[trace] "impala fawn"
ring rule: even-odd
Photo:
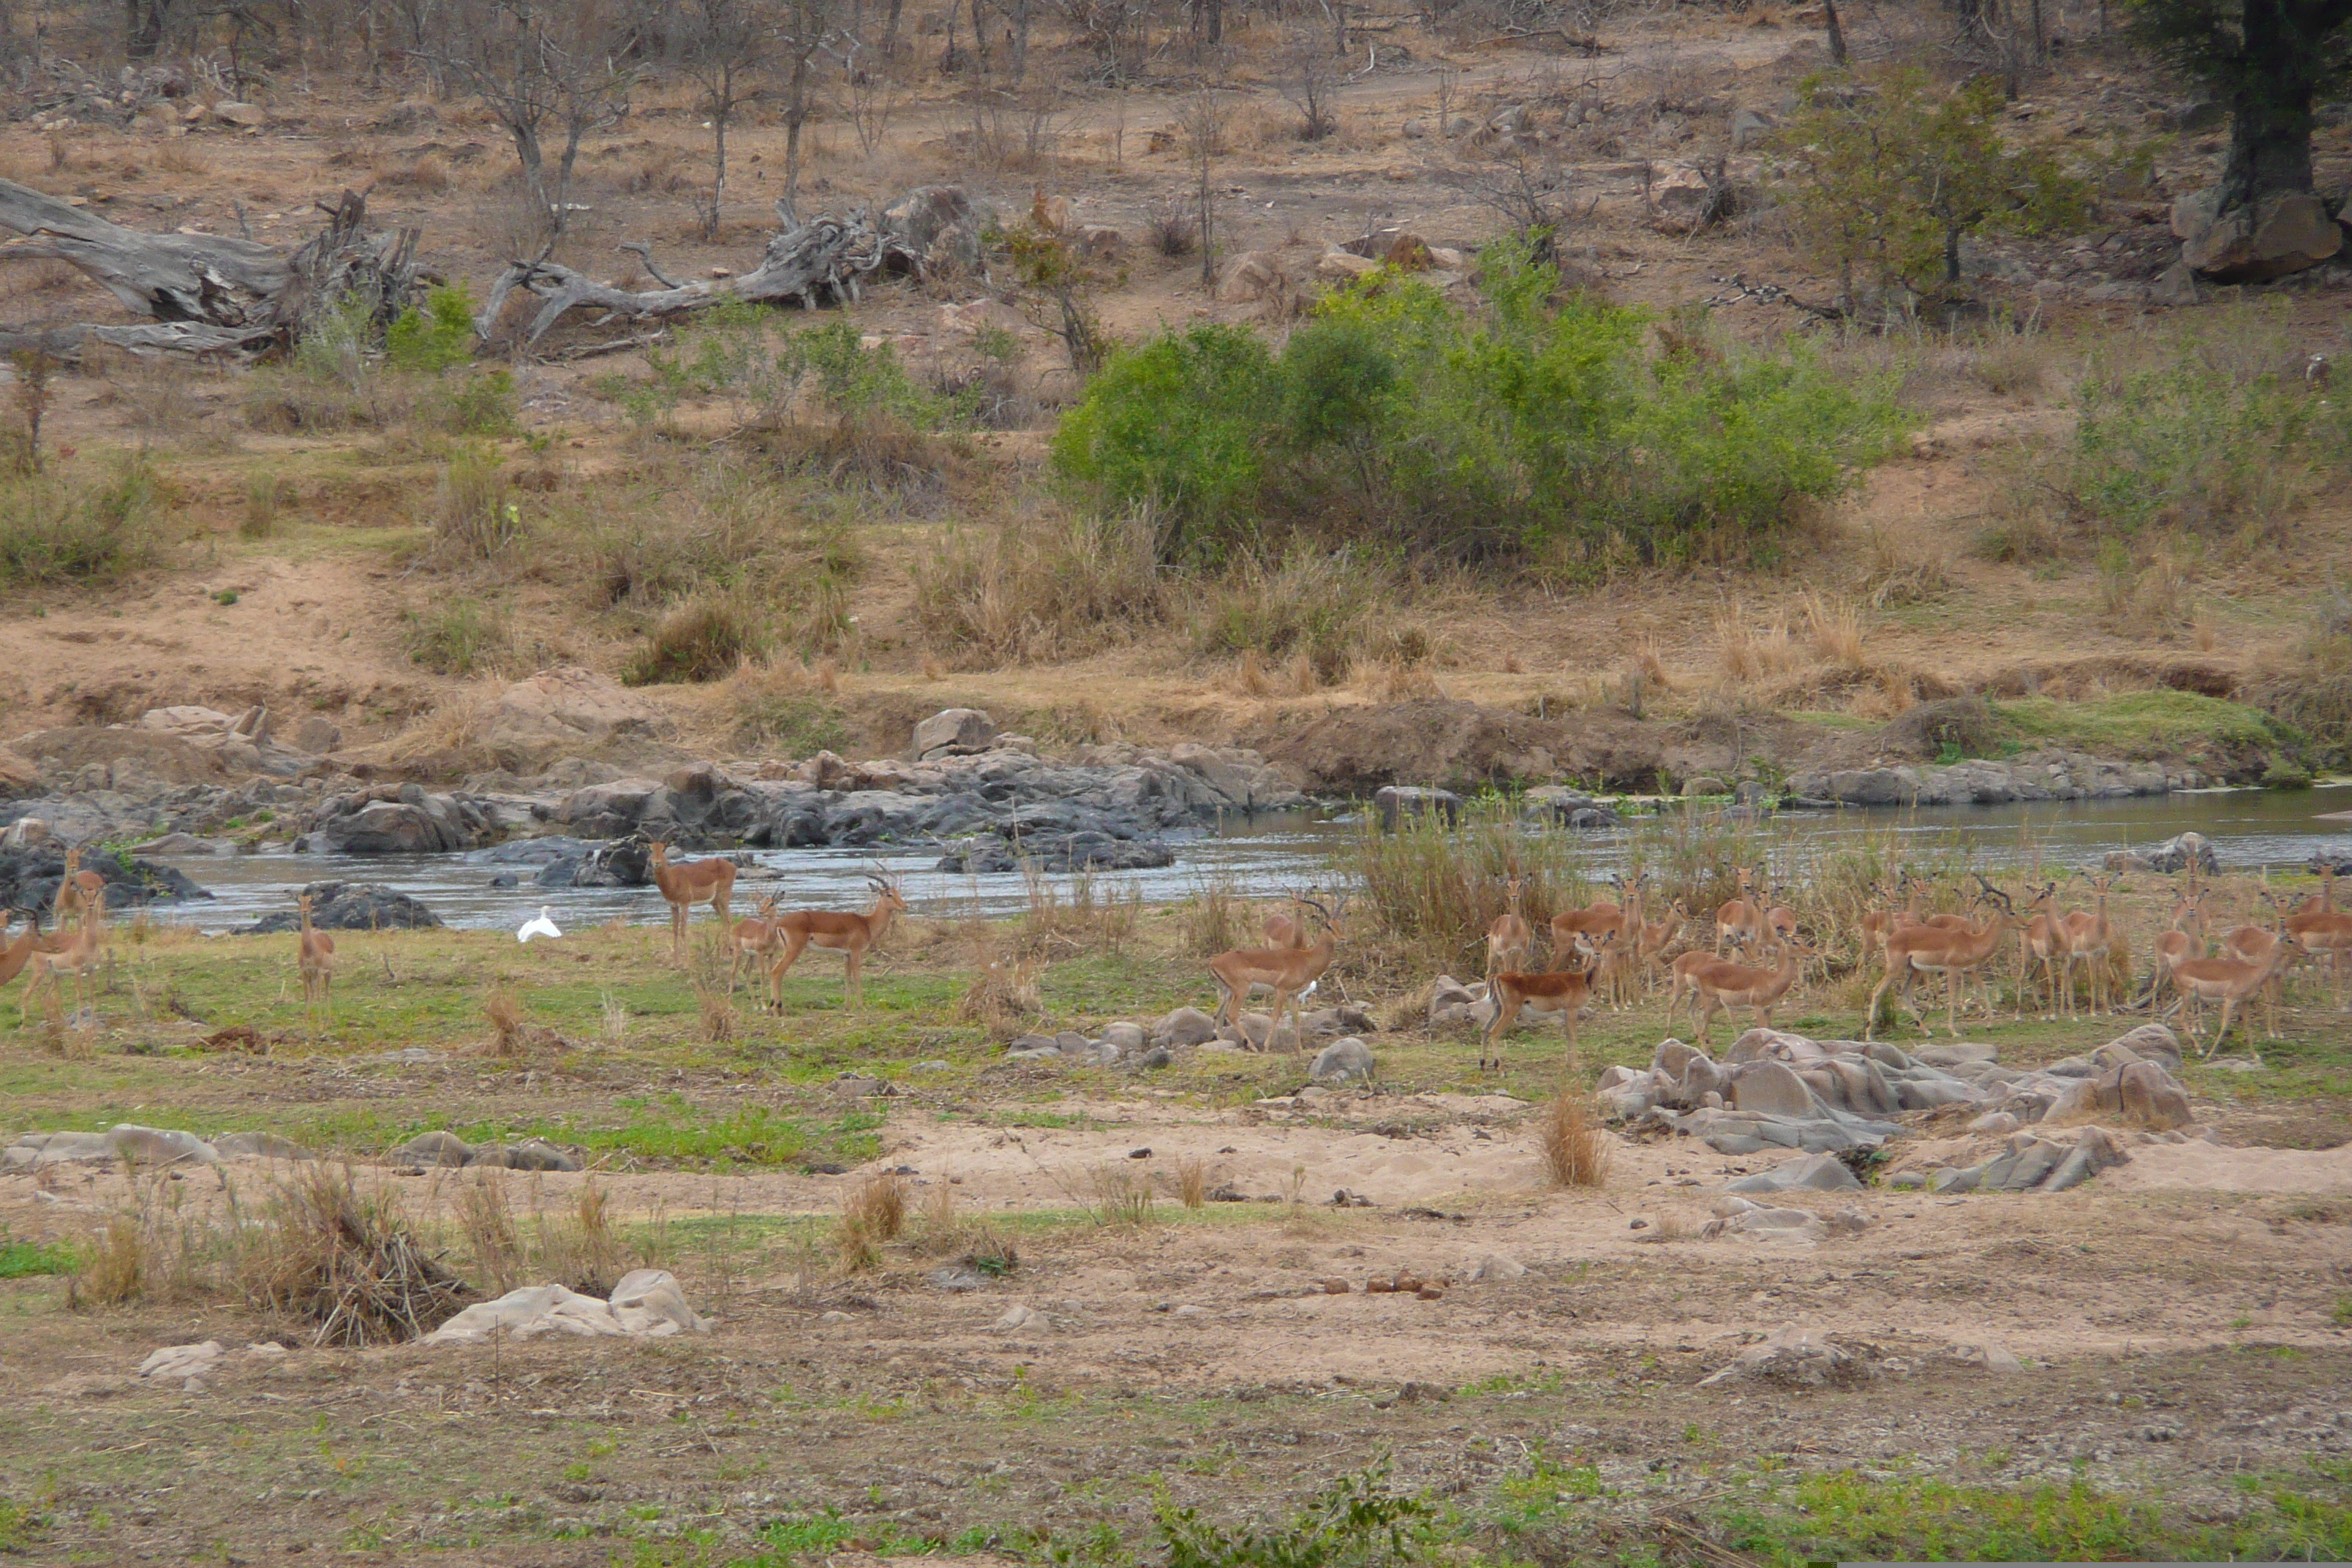
[[[723,931],[729,921],[729,906],[737,873],[735,864],[721,858],[674,864],[668,859],[669,843],[665,840],[653,840],[648,843],[649,871],[670,910],[674,955],[682,959],[686,949],[691,906],[708,900]]]
[[[306,892],[297,896],[299,921],[298,965],[314,1026],[322,1016],[331,1024],[331,988],[336,947],[331,937],[312,925],[313,896]]]
[[[868,872],[866,880],[876,898],[871,908],[863,914],[828,911],[793,911],[776,917],[774,924],[783,948],[768,973],[770,1006],[781,1012],[782,979],[809,945],[845,953],[845,998],[852,1005],[862,1002],[862,964],[866,952],[880,942],[896,918],[908,908],[895,881],[878,872]]]
[[[729,995],[732,999],[741,970],[748,960],[755,973],[761,973],[761,960],[772,958],[781,946],[782,935],[775,922],[777,895],[772,895],[761,902],[752,917],[735,921],[729,935],[733,954],[730,963]]]
[[[1755,879],[1755,871],[1748,867],[1736,868],[1738,895],[1718,907],[1716,917],[1715,957],[1723,957],[1727,942],[1736,942],[1744,947],[1759,941],[1765,923],[1765,913],[1749,896]]]
[[[1328,910],[1310,899],[1299,901],[1324,917],[1324,931],[1313,944],[1304,947],[1273,947],[1231,951],[1213,956],[1207,964],[1219,994],[1217,1016],[1238,1030],[1241,1004],[1253,988],[1262,987],[1274,992],[1274,1006],[1266,1046],[1271,1048],[1286,1007],[1292,1015],[1294,1052],[1303,1052],[1304,1027],[1298,1006],[1298,997],[1318,984],[1332,961],[1338,942],[1344,936],[1341,921],[1346,900]]]

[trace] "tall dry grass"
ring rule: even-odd
[[[1591,1108],[1588,1098],[1580,1089],[1565,1088],[1545,1107],[1538,1122],[1538,1143],[1546,1176],[1558,1188],[1606,1186],[1613,1148],[1611,1137]]]
[[[1129,641],[1155,628],[1170,610],[1169,580],[1159,563],[1159,528],[1148,512],[1097,519],[1055,509],[1018,513],[997,523],[954,531],[937,552],[912,563],[916,616],[930,646],[961,666],[1018,664],[1070,658]]]

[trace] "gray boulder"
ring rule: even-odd
[[[314,928],[331,931],[372,931],[439,929],[445,923],[418,900],[384,885],[328,881],[310,884],[301,889],[313,900],[312,921]],[[299,926],[299,910],[291,908],[268,915],[249,926],[237,928],[236,934],[266,934],[295,931]]]
[[[1863,1185],[1843,1161],[1825,1152],[1785,1163],[1771,1169],[1729,1182],[1724,1191],[1739,1194],[1775,1193],[1800,1191],[1836,1192],[1862,1190]]]
[[[916,723],[910,751],[919,761],[985,750],[997,739],[998,731],[989,713],[974,709],[948,709]]]
[[[1154,1023],[1150,1031],[1150,1041],[1156,1046],[1186,1047],[1198,1046],[1216,1037],[1217,1023],[1210,1015],[1195,1007],[1183,1006],[1166,1014]]]
[[[1362,1040],[1349,1036],[1323,1047],[1316,1056],[1310,1068],[1310,1077],[1315,1083],[1327,1085],[1370,1082],[1374,1070],[1373,1053]]]
[[[513,1145],[496,1143],[472,1148],[463,1163],[469,1167],[484,1167],[541,1172],[578,1172],[582,1167],[580,1162],[571,1154],[541,1140],[529,1140]]]
[[[2200,274],[2224,283],[2261,282],[2308,269],[2339,254],[2345,236],[2317,195],[2307,193],[2287,193],[2265,196],[2253,205],[2224,212],[2200,236],[2185,240],[2181,258]]]
[[[222,1158],[243,1157],[298,1161],[316,1160],[316,1154],[306,1147],[278,1134],[268,1131],[240,1131],[222,1135],[211,1141],[213,1148]]]
[[[1384,830],[1394,830],[1402,817],[1437,816],[1450,826],[1457,821],[1464,804],[1460,796],[1449,791],[1429,787],[1389,785],[1376,791],[1373,805]]]
[[[459,1167],[467,1164],[474,1151],[462,1140],[446,1131],[435,1131],[420,1134],[394,1152],[393,1158],[397,1163],[447,1167]]]
[[[2176,874],[2192,865],[2206,874],[2218,875],[2221,868],[2210,841],[2198,832],[2188,831],[2150,848],[2113,852],[2105,858],[2109,868],[2119,870],[2144,870],[2169,875]]]
[[[1767,1059],[1740,1065],[1730,1080],[1727,1101],[1736,1110],[1779,1117],[1800,1118],[1814,1115],[1821,1108],[1809,1086],[1795,1071],[1780,1062]]]
[[[104,1135],[121,1158],[142,1165],[166,1165],[187,1163],[209,1165],[218,1163],[220,1157],[212,1146],[192,1133],[176,1130],[161,1130],[131,1124],[117,1124]]]

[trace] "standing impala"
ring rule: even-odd
[[[733,923],[730,935],[733,954],[730,963],[729,997],[733,996],[740,974],[748,961],[755,975],[762,972],[762,960],[772,958],[782,945],[782,933],[776,923],[777,895],[772,895],[761,901],[753,916]]]
[[[783,947],[768,973],[769,1007],[781,1012],[782,979],[806,947],[812,945],[845,953],[845,999],[851,1004],[862,1002],[862,963],[866,952],[882,939],[896,918],[908,908],[896,883],[879,871],[871,871],[866,879],[876,898],[871,909],[862,914],[824,911],[793,911],[778,916],[773,923]]]
[[[1508,876],[1506,882],[1507,910],[1487,927],[1487,952],[1486,973],[1490,979],[1499,968],[1507,969],[1525,964],[1532,948],[1532,930],[1521,912],[1523,880],[1516,871]]]
[[[2297,910],[2284,915],[2282,923],[2286,940],[2309,956],[2329,958],[2333,975],[2339,984],[2352,974],[2352,914],[2332,908],[2334,872],[2332,866],[2323,868],[2323,891],[2317,898],[2308,899]],[[2347,996],[2346,1005],[2352,1007],[2352,996]]]
[[[1302,948],[1307,945],[1307,924],[1299,895],[1294,894],[1289,898],[1286,910],[1278,909],[1265,917],[1262,928],[1268,946]]]
[[[1699,951],[1682,955],[1674,964],[1675,994],[1669,1004],[1669,1023],[1675,1005],[1687,992],[1702,1046],[1710,1040],[1712,1017],[1719,1011],[1744,1005],[1752,1008],[1758,1027],[1770,1028],[1773,1010],[1801,976],[1801,960],[1811,952],[1791,941],[1782,944],[1777,963],[1769,969],[1730,962]]]
[[[330,994],[336,946],[331,936],[312,927],[313,899],[305,891],[297,898],[299,917],[298,966],[314,1027],[322,1013],[331,1024]]]
[[[2074,910],[2063,915],[2061,923],[2065,942],[2067,1013],[2074,1016],[2073,965],[2079,961],[2088,967],[2091,996],[2090,1016],[2096,1018],[2106,1000],[2108,968],[2106,960],[2116,933],[2107,916],[2107,900],[2115,880],[2112,876],[2085,876],[2095,892],[2095,908],[2093,911]]]
[[[1736,942],[1744,947],[1759,942],[1765,928],[1766,913],[1750,896],[1756,874],[1750,868],[1736,868],[1738,895],[1720,906],[1716,915],[1717,933],[1715,955],[1721,958],[1727,942]]]
[[[102,888],[84,904],[81,929],[58,951],[46,951],[37,944],[29,957],[30,974],[25,995],[20,998],[20,1027],[26,1020],[26,1007],[34,991],[46,983],[54,991],[58,975],[69,973],[77,980],[76,1014],[88,1005],[88,982],[98,968],[104,938],[103,924],[105,896]]]
[[[1603,941],[1616,937],[1639,918],[1642,877],[1638,869],[1616,882],[1626,900],[1624,906],[1601,899],[1581,908],[1557,914],[1549,921],[1554,966],[1563,965],[1571,947],[1597,952]]]
[[[53,901],[53,912],[60,923],[68,916],[86,910],[91,900],[103,895],[105,885],[103,877],[97,871],[81,869],[81,849],[75,847],[65,851],[63,874]]]
[[[1568,1044],[1568,1059],[1572,1068],[1578,1060],[1577,1023],[1592,1003],[1592,979],[1618,944],[1614,934],[1601,939],[1601,945],[1585,968],[1528,973],[1507,971],[1493,975],[1489,990],[1497,1008],[1485,1034],[1479,1069],[1502,1069],[1501,1037],[1524,1010],[1539,1016],[1559,1015],[1562,1019]]]
[[[730,902],[738,869],[730,860],[716,858],[676,864],[668,859],[669,843],[665,840],[651,840],[648,847],[650,874],[668,905],[671,917],[674,955],[684,957],[691,907],[698,902],[709,901],[723,930],[727,927]]]
[[[1865,1017],[1864,1041],[1874,1038],[1877,1005],[1899,976],[1902,985],[1899,1001],[1912,1011],[1916,1025],[1928,1038],[1933,1036],[1911,994],[1920,973],[1941,973],[1948,981],[1948,1029],[1958,1038],[1956,1013],[1959,981],[1969,972],[1990,961],[2008,930],[2023,928],[2027,921],[2016,914],[2007,897],[1987,884],[1984,891],[2000,906],[1976,923],[1955,930],[1932,925],[1905,925],[1891,932],[1886,942],[1887,972],[1871,995]]]
[[[2179,965],[2191,959],[2204,956],[2205,921],[2202,904],[2210,890],[2192,887],[2186,892],[2175,889],[2173,910],[2167,929],[2155,939],[2148,993],[2151,1007]]]
[[[2256,994],[2296,956],[2298,949],[2284,941],[2273,945],[2266,960],[2259,964],[2221,957],[2189,959],[2172,969],[2173,983],[2196,1005],[2188,1027],[2191,1043],[2195,1043],[2204,1003],[2219,1000],[2223,1004],[2220,1027],[2200,1055],[2209,1059],[2228,1033],[2235,1008]],[[2271,1037],[2276,1037],[2274,1015],[2271,1022]]]
[[[1318,983],[1331,963],[1338,941],[1344,935],[1341,923],[1345,899],[1330,910],[1309,899],[1300,901],[1324,917],[1324,931],[1313,944],[1304,947],[1272,947],[1230,951],[1213,957],[1207,964],[1219,993],[1218,1016],[1238,1030],[1241,1004],[1253,987],[1264,987],[1274,992],[1273,1011],[1267,1043],[1270,1048],[1286,1006],[1292,1014],[1294,1052],[1303,1052],[1303,1025],[1297,1002],[1301,993]]]

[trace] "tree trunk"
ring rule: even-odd
[[[889,0],[883,45],[885,60],[895,60],[896,57],[904,0]]]
[[[796,58],[789,83],[787,101],[784,118],[787,131],[786,159],[782,200],[788,208],[796,208],[801,163],[801,142],[803,127],[808,113],[807,94],[810,54],[803,52]]]
[[[107,289],[128,310],[150,318],[152,325],[58,328],[52,352],[69,351],[87,339],[134,349],[254,356],[291,346],[317,319],[354,295],[367,300],[372,317],[381,327],[414,300],[421,276],[414,262],[416,229],[388,236],[365,230],[365,198],[345,191],[326,228],[289,254],[249,240],[205,235],[155,234],[126,228],[21,185],[0,179],[0,226],[25,237],[0,245],[0,260],[42,258],[64,260]]]
[[[1031,0],[1012,0],[1010,13],[1013,26],[1010,44],[1009,68],[1013,81],[1017,85],[1024,80],[1029,44],[1031,19]]]
[[[2313,187],[2311,139],[2314,122],[2312,109],[2324,40],[2302,26],[2295,0],[2244,0],[2242,57],[2246,67],[2230,96],[2232,133],[2222,175],[2221,210],[2226,212],[2275,193],[2308,193]]]
[[[1833,65],[1843,68],[1848,63],[1848,48],[1835,5],[1835,0],[1824,0],[1825,23],[1828,47]]]
[[[131,58],[152,58],[159,50],[164,29],[163,0],[126,0],[125,54]]]
[[[726,183],[727,153],[726,141],[728,122],[732,103],[723,102],[713,110],[714,147],[714,182],[709,209],[704,229],[705,240],[716,240],[719,232]]]
[[[1223,37],[1223,0],[1204,0],[1206,25],[1205,34],[1207,42],[1213,46],[1221,45]]]

